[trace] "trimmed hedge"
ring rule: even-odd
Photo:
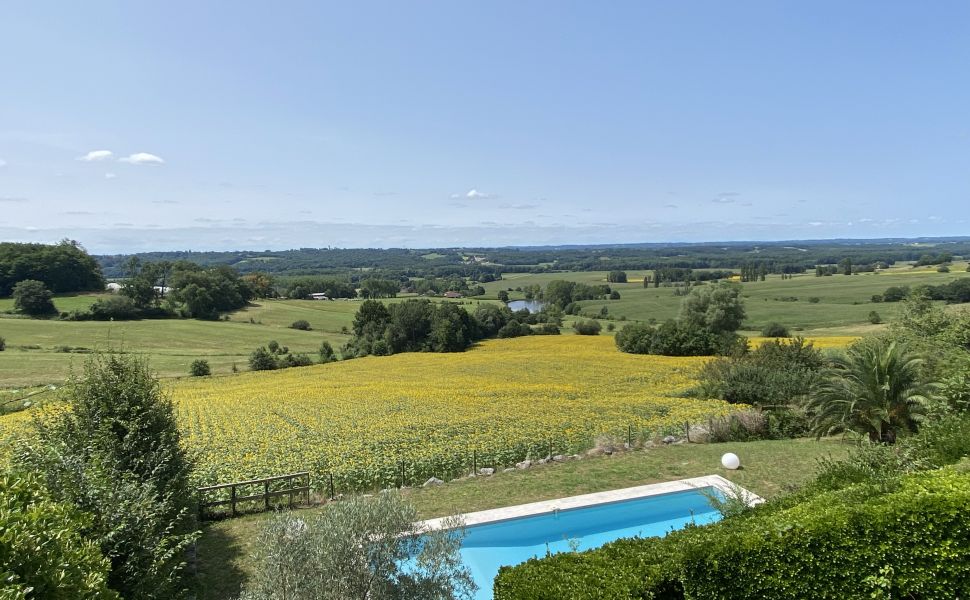
[[[583,554],[561,554],[502,569],[495,581],[495,600],[576,598],[751,599],[847,598],[852,597],[945,599],[970,598],[970,475],[949,468],[905,476],[889,492],[879,484],[864,484],[818,495],[799,502],[797,497],[767,504],[742,516],[705,527],[690,527],[662,538],[622,540]]]

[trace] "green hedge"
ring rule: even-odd
[[[663,538],[623,540],[583,554],[561,554],[501,570],[495,582],[495,600],[533,600],[561,598],[721,599],[800,598],[970,598],[970,475],[949,468],[905,476],[888,493],[881,485],[865,484],[818,495],[800,502],[795,497],[707,527],[692,527]]]

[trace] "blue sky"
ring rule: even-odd
[[[0,239],[50,241],[71,236],[98,253],[162,249],[250,249],[335,246],[358,247],[588,243],[952,235],[970,234],[970,6],[968,2],[439,2],[37,2],[4,2],[0,11]]]

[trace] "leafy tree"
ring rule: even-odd
[[[833,358],[833,366],[825,378],[812,389],[810,407],[815,413],[813,431],[819,437],[843,431],[850,431],[867,436],[874,442],[894,443],[900,432],[915,431],[934,395],[937,384],[926,381],[922,374],[923,359],[895,341],[881,338],[870,338],[850,346],[844,357]]]
[[[428,337],[430,349],[435,352],[457,352],[465,350],[474,341],[480,337],[476,325],[470,315],[462,308],[451,303],[441,303],[436,305],[432,315],[431,328]]]
[[[307,331],[311,331],[312,327],[308,321],[303,319],[292,322],[290,328],[298,330]]]
[[[107,587],[110,562],[103,557],[97,543],[84,537],[91,524],[91,518],[67,503],[54,501],[33,475],[3,473],[0,478],[0,557],[3,578],[0,582],[0,598],[42,598],[52,600],[97,599],[117,599],[118,595]]]
[[[873,310],[868,313],[868,319],[871,324],[878,324],[882,323],[882,319],[878,312]]]
[[[96,540],[111,563],[109,586],[127,599],[171,598],[180,594],[184,552],[195,540],[189,508],[194,498],[188,481],[191,464],[182,447],[172,401],[163,394],[157,379],[143,360],[121,355],[97,356],[86,363],[84,374],[70,384],[67,406],[35,424],[34,436],[22,445],[17,459],[22,467],[41,476],[54,501],[71,503],[93,517],[85,534]]]
[[[54,293],[63,293],[85,291],[104,291],[105,283],[101,269],[96,261],[84,249],[77,241],[63,239],[60,243],[53,245],[0,242],[0,298],[10,295],[15,284],[25,280],[38,280]]]
[[[518,337],[532,335],[533,331],[531,327],[514,319],[513,319],[501,327],[497,332],[496,336],[501,339]]]
[[[647,354],[651,353],[654,327],[644,323],[630,323],[621,329],[615,336],[615,342],[618,348],[624,352],[636,354]]]
[[[844,275],[852,275],[852,268],[853,264],[851,258],[847,257],[839,261],[838,265]]]
[[[359,292],[360,298],[390,298],[395,297],[401,288],[398,282],[384,279],[374,278],[369,278],[362,281]]]
[[[211,375],[211,368],[207,360],[203,359],[196,359],[191,363],[189,371],[191,376],[207,376]]]
[[[507,303],[511,300],[510,299],[508,292],[504,290],[500,290],[497,295],[497,298],[500,302]]]
[[[741,296],[741,289],[739,285],[724,282],[714,285],[707,285],[694,289],[682,301],[679,318],[692,328],[707,330],[715,334],[735,331],[739,329],[746,315]]]
[[[6,342],[5,338],[1,337],[0,338],[0,351],[4,351],[6,348]]]
[[[29,316],[48,316],[57,312],[52,299],[52,294],[41,281],[34,280],[23,280],[13,286],[14,309]]]
[[[202,319],[216,319],[220,312],[226,312],[242,308],[253,296],[253,292],[233,268],[223,265],[208,269],[201,268],[191,263],[182,262],[174,265],[171,280],[172,293],[171,300],[176,303],[182,303],[182,314],[187,317]]]
[[[337,360],[335,352],[329,341],[323,341],[321,344],[318,352],[319,356],[319,362],[322,364],[333,362]]]
[[[497,335],[499,330],[503,328],[513,317],[512,311],[506,306],[499,306],[492,304],[481,304],[476,309],[474,315],[484,337],[493,337]]]
[[[416,529],[417,512],[396,493],[384,492],[372,498],[352,498],[336,503],[314,516],[299,516],[295,513],[283,513],[270,520],[260,533],[255,546],[256,571],[241,600],[343,600],[349,598],[376,600],[445,600],[461,598],[471,599],[476,587],[459,554],[463,532],[460,528],[425,532]],[[447,525],[458,526],[460,522],[450,521]]]
[[[611,300],[617,300],[621,299],[621,296],[619,292],[615,290],[613,290],[610,294],[610,296],[609,296]]]
[[[611,271],[608,273],[607,280],[610,283],[627,283],[627,276],[626,272],[617,270],[615,271]]]
[[[265,347],[257,347],[250,355],[249,360],[250,369],[254,371],[275,370],[279,367],[275,353],[271,352]]]
[[[275,298],[277,295],[275,280],[271,275],[261,272],[255,272],[243,276],[242,280],[252,292],[254,298]]]

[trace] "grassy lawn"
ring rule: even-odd
[[[817,459],[828,456],[842,457],[849,447],[835,440],[783,440],[740,443],[677,445],[604,457],[593,458],[454,482],[430,488],[417,488],[404,492],[423,518],[458,514],[542,500],[711,474],[720,474],[764,497],[770,498],[813,477]],[[258,514],[207,524],[199,544],[195,567],[197,588],[200,599],[223,600],[237,596],[242,584],[252,567],[249,557],[253,550],[253,543],[260,526],[269,515]],[[742,461],[742,470],[728,472],[720,466],[720,455],[729,451],[737,453]],[[302,509],[309,514],[325,508]]]

